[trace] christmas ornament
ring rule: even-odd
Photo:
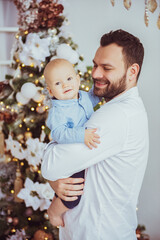
[[[145,11],[144,18],[145,24],[148,28],[149,20],[148,9],[147,0],[145,0]]]
[[[13,220],[13,225],[15,226],[19,223],[19,219],[16,217],[14,217]]]
[[[8,223],[12,223],[13,222],[13,218],[9,216],[8,218],[7,216],[7,221]]]
[[[32,99],[36,102],[42,102],[43,101],[45,96],[44,95],[39,93],[38,91]]]
[[[46,239],[50,240],[54,240],[52,234],[44,232],[43,230],[38,230],[34,233],[34,237],[33,240],[42,240]]]
[[[45,106],[38,106],[37,105],[36,110],[39,114],[41,114],[45,112]]]
[[[129,10],[129,9],[131,6],[131,0],[124,0],[124,5],[127,10]]]
[[[159,14],[157,22],[157,26],[159,30],[160,28],[160,12]]]
[[[72,63],[72,64],[76,64],[78,62],[79,58],[79,57],[78,53],[71,48],[72,47],[66,44],[62,44],[58,46],[56,52],[56,54],[58,58],[62,58],[66,59]]]
[[[147,7],[148,5],[148,10],[152,12],[152,13],[156,10],[157,6],[157,4],[156,0],[148,0]]]
[[[29,98],[29,99],[35,96],[37,92],[37,87],[35,86],[36,85],[30,82],[26,82],[28,83],[24,83],[21,88],[21,92],[22,94],[25,98]]]
[[[110,0],[113,7],[115,5],[115,1],[114,0]]]
[[[17,102],[23,104],[21,105],[26,105],[30,100],[30,99],[23,96],[21,92],[19,92],[16,94],[16,98]]]
[[[23,200],[17,197],[17,195],[19,192],[23,187],[23,182],[22,177],[19,166],[17,166],[16,173],[16,178],[14,184],[14,201],[17,202],[23,202]]]

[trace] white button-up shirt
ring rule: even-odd
[[[139,193],[142,183],[147,162],[148,154],[148,128],[147,117],[145,109],[141,99],[139,96],[137,87],[133,87],[124,93],[105,104],[92,115],[90,119],[85,126],[89,128],[97,128],[101,143],[95,148],[91,150],[83,144],[49,144],[44,154],[44,159],[42,165],[42,175],[48,175],[52,176],[50,180],[54,180],[67,177],[85,168],[86,170],[84,193],[80,201],[79,205],[64,214],[65,227],[60,229],[60,240],[136,240],[135,230],[137,226],[136,206]]]

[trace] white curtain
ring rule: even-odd
[[[0,28],[5,27],[17,27],[17,22],[18,16],[16,7],[13,2],[14,1],[8,0],[0,0]],[[0,61],[10,60],[10,54],[14,39],[15,33],[3,32],[0,31]],[[0,63],[0,81],[4,81],[5,79],[5,75],[11,73],[11,70],[9,66],[3,64],[2,66]]]

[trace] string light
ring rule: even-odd
[[[39,103],[38,102],[38,106],[41,106],[43,104]]]
[[[38,84],[39,82],[39,80],[37,78],[35,81],[35,84]]]
[[[89,87],[86,87],[85,90],[88,91],[89,91]]]
[[[30,131],[30,128],[28,126],[27,131]]]
[[[29,65],[32,67],[34,67],[34,64],[32,63]]]
[[[23,166],[24,166],[24,162],[21,162],[20,165]]]
[[[29,77],[33,77],[33,73],[31,73],[30,72]]]
[[[19,124],[19,128],[22,128],[22,124]]]
[[[14,190],[12,188],[11,193],[14,194]]]
[[[44,229],[47,230],[47,228],[48,227],[44,226]]]
[[[34,111],[36,109],[33,107],[31,107],[31,111]]]
[[[34,119],[29,120],[33,123],[34,121]]]
[[[45,106],[45,109],[48,110],[50,108],[47,106]]]
[[[14,229],[11,229],[11,232],[14,233],[16,232],[16,229],[12,228]]]
[[[26,122],[26,119],[24,117],[23,122]]]
[[[28,33],[27,29],[24,33],[25,34],[27,35]]]
[[[23,62],[22,67],[25,67],[25,64]]]
[[[19,37],[18,33],[15,37],[16,37],[17,40]]]
[[[19,160],[16,158],[11,159],[15,162],[17,162]]]
[[[28,221],[31,221],[31,217],[28,217]]]
[[[85,88],[85,85],[83,84],[82,83],[81,88]]]
[[[44,131],[45,128],[44,124],[43,126],[42,124],[41,129],[43,129]]]
[[[41,170],[38,170],[38,174],[41,174]]]

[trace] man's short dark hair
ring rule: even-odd
[[[122,53],[124,58],[124,62],[127,70],[132,64],[136,63],[140,66],[139,73],[138,72],[137,79],[139,77],[143,61],[144,55],[144,48],[142,44],[138,38],[131,34],[121,29],[114,31],[110,31],[109,33],[105,34],[101,37],[100,43],[102,47],[104,47],[110,44],[114,43],[123,48]]]

